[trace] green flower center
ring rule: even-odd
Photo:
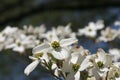
[[[114,74],[117,79],[119,76],[119,75],[116,71],[115,74]]]
[[[4,34],[3,32],[2,36],[6,36],[5,32]]]
[[[53,41],[51,44],[51,45],[54,49],[58,49],[60,47],[60,43],[57,41]]]
[[[43,56],[43,52],[39,52],[41,53],[34,54],[35,59],[36,58],[39,58]]]
[[[88,31],[91,32],[92,30],[93,29],[89,28]]]
[[[99,61],[98,60],[97,64],[99,68],[102,68],[104,66],[103,62]]]
[[[19,42],[16,44],[19,46],[21,46],[21,43]]]
[[[80,66],[79,64],[74,64],[72,67],[72,68],[75,72],[78,71],[78,70]]]
[[[111,34],[106,35],[106,38],[112,38],[113,36],[112,32]]]

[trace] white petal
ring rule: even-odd
[[[93,75],[95,76],[96,80],[102,80],[99,78],[101,78],[97,70],[97,68],[93,68],[92,71]]]
[[[67,39],[63,39],[60,41],[60,45],[63,46],[67,46],[77,42],[78,40],[74,38],[69,38]]]
[[[105,61],[106,57],[105,54],[106,54],[104,50],[100,48],[100,50],[99,48],[97,52],[98,58],[97,57],[96,62],[99,61],[103,61],[101,62]]]
[[[69,72],[67,73],[71,72],[73,64],[68,61],[65,61],[62,66],[62,69],[61,70],[65,72]],[[68,68],[68,66],[69,66],[69,67]]]
[[[80,72],[78,70],[74,76],[76,78],[73,80],[80,80]]]
[[[47,53],[45,52],[40,59],[42,60],[46,60],[44,61],[49,62],[49,58]]]
[[[32,60],[37,60],[39,58],[32,57],[34,56],[30,56],[28,57]]]
[[[4,48],[8,49],[16,47],[16,44],[14,43],[12,44],[6,45],[6,47]]]
[[[94,37],[96,36],[96,30],[92,29],[90,32],[88,27],[87,29],[86,27],[86,30],[84,34],[87,36]]]
[[[55,69],[54,71],[54,75],[59,76],[59,73],[58,69]]]
[[[24,72],[27,76],[36,68],[39,63],[39,60],[36,60],[34,61],[25,68]]]
[[[101,20],[99,20],[96,22],[96,26],[97,30],[103,29],[104,27],[104,23],[103,22],[105,21]]]
[[[84,70],[91,65],[93,64],[90,62],[91,56],[87,56],[83,61],[80,66],[79,71],[83,71]]]
[[[17,46],[13,48],[13,51],[17,51],[21,53],[22,53],[26,50],[25,49],[23,46]]]
[[[115,62],[117,62],[120,58],[120,50],[115,48],[114,49],[110,49],[109,52],[112,56],[113,54],[113,57],[112,57]]]
[[[75,52],[71,54],[72,58],[71,56],[71,61],[73,64],[80,63],[84,60],[84,56],[81,55],[81,53]]]
[[[120,80],[120,78],[115,78],[115,80]]]
[[[52,65],[52,69],[53,71],[56,67],[57,69],[57,66],[54,62]]]
[[[69,57],[69,54],[67,50],[62,48],[60,51],[56,51],[54,50],[52,51],[52,55],[57,59],[61,60],[65,59]]]
[[[71,25],[71,23],[70,23],[66,25],[64,31],[67,33],[71,33],[72,32],[70,27]]]
[[[71,56],[72,56],[70,61],[74,64],[77,62],[79,56],[77,55],[75,54],[77,53],[72,53]]]
[[[39,45],[34,48],[33,48],[32,52],[33,54],[41,52],[41,51],[50,47],[50,45],[46,43],[42,43],[44,44]]]
[[[3,37],[1,33],[0,36],[0,42],[4,42],[6,38],[4,35]]]
[[[8,35],[12,33],[15,33],[18,29],[19,28],[8,26],[1,32],[8,34]]]
[[[94,22],[89,22],[89,24],[87,28],[89,28],[93,30],[96,30],[96,26]]]
[[[112,63],[112,56],[110,54],[106,54],[105,63],[105,65],[111,65]]]
[[[58,36],[57,38],[57,34],[54,28],[52,30],[52,41],[59,41]]]
[[[78,29],[78,33],[79,37],[80,35],[84,35],[86,31],[86,29],[84,28],[82,29]]]
[[[117,67],[119,67],[120,66],[120,62],[114,62],[113,64]]]

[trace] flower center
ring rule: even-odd
[[[19,42],[16,44],[19,46],[21,46],[21,43]]]
[[[106,38],[112,38],[113,36],[113,34],[110,34],[106,35]]]
[[[103,62],[99,61],[98,60],[97,64],[99,68],[102,68],[104,66]]]
[[[51,45],[54,49],[58,49],[60,47],[60,43],[57,41],[53,41],[51,44]]]
[[[43,52],[38,53],[34,54],[35,59],[36,58],[39,58],[43,56]]]
[[[114,74],[117,79],[119,76],[119,75],[116,71]]]
[[[88,31],[91,32],[92,30],[93,29],[89,28]]]
[[[79,69],[80,65],[78,64],[74,64],[72,67],[72,68],[75,72]]]
[[[3,32],[2,36],[6,36],[5,32],[4,34]]]

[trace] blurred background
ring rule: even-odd
[[[88,22],[92,21],[96,21],[100,19],[103,19],[105,24],[105,26],[112,26],[112,25],[116,20],[120,20],[120,0],[1,0],[0,3],[0,30],[4,29],[7,25],[13,26],[16,27],[23,27],[23,25],[29,25],[38,26],[41,24],[45,24],[50,30],[50,27],[61,25],[65,25],[69,23],[73,24],[71,26],[71,28],[74,30],[72,31],[77,31],[78,28],[82,28],[87,25],[88,25]],[[43,68],[42,68],[39,66],[34,70],[31,75],[27,77],[23,72],[24,72],[24,68],[31,62],[28,58],[28,55],[22,55],[8,51],[2,51],[0,55],[0,80],[54,80],[54,78],[50,75],[48,71]],[[79,43],[83,46],[88,49],[93,53],[100,47],[107,51],[110,48],[116,47],[120,49],[120,42],[117,40],[119,43],[117,43],[113,45],[110,44],[112,43],[106,43],[102,42],[98,44],[94,44],[94,42],[93,40],[89,40],[86,38],[82,38],[84,39],[80,39]],[[31,50],[29,50],[28,53],[31,53]]]

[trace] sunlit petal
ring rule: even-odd
[[[74,76],[76,78],[73,80],[80,80],[80,72],[78,70]]]
[[[39,63],[39,60],[36,60],[34,61],[25,68],[24,72],[27,76],[28,75],[36,68]]]
[[[57,51],[53,50],[52,53],[55,58],[61,60],[65,59],[69,57],[69,54],[67,50],[63,48],[64,49],[62,49],[59,51]]]
[[[46,43],[42,43],[44,44],[39,45],[34,48],[33,48],[32,52],[33,54],[41,52],[41,51],[50,47],[50,45]]]
[[[63,39],[60,41],[60,45],[63,46],[67,46],[77,42],[78,40],[74,38],[69,38],[67,39]]]
[[[93,64],[90,62],[91,56],[87,56],[83,61],[80,66],[79,71],[82,71],[86,69],[87,68]]]
[[[59,41],[58,36],[57,38],[57,34],[54,28],[52,30],[52,41]]]

